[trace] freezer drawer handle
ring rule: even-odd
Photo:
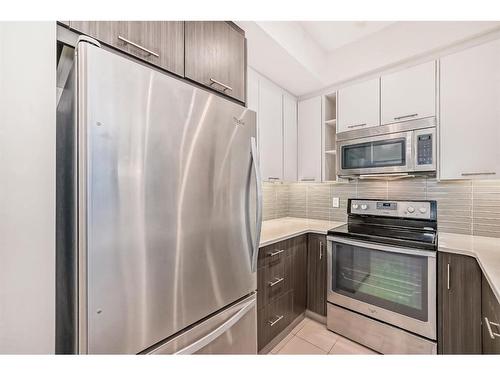
[[[471,172],[469,173],[461,173],[462,176],[473,176],[490,175],[496,175],[496,172]]]
[[[160,55],[142,46],[127,39],[121,36],[117,36],[119,37],[117,38],[127,44],[129,44],[147,53],[156,57],[160,57],[158,56]]]
[[[284,250],[282,249],[280,250],[279,250],[272,252],[271,252],[267,254],[271,257],[273,257],[280,254],[284,252]]]
[[[223,87],[223,91],[230,90],[228,91],[233,91],[233,88],[223,83],[212,78],[210,78],[211,83],[210,84],[211,87],[214,83],[215,84],[219,85]]]
[[[500,327],[500,324],[492,322],[489,321],[487,317],[484,317],[484,318],[489,335],[491,339],[495,339],[495,337],[500,337],[500,334],[496,333],[492,331],[491,325],[498,327],[496,328]]]
[[[258,163],[259,157],[257,149],[256,141],[256,137],[251,137],[251,150],[252,164],[254,169],[256,186],[256,230],[254,248],[252,253],[252,257],[251,262],[252,272],[256,272],[257,266],[257,262],[260,244],[261,229],[262,223],[262,183],[259,165]]]
[[[268,322],[271,327],[278,323],[278,322],[284,318],[284,315],[279,315],[281,316],[276,316],[276,319],[274,320],[269,320],[269,322]]]
[[[269,282],[269,286],[272,287],[284,281],[284,278],[275,278],[275,281]]]
[[[178,355],[183,354],[192,354],[197,352],[226,332],[244,316],[248,311],[254,307],[256,303],[256,299],[254,298],[247,303],[234,315],[229,319],[207,335],[198,340],[184,348],[174,353],[174,354]]]

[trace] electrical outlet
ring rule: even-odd
[[[339,197],[333,197],[332,200],[332,207],[335,208],[339,208],[340,206],[340,201]]]

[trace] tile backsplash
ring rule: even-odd
[[[280,184],[264,183],[263,189],[264,197],[264,220],[273,219],[288,216],[336,221],[347,221],[346,209],[348,198],[409,199],[429,199],[438,201],[438,223],[440,231],[496,237],[500,237],[500,180],[447,181],[439,182],[432,178],[416,178],[409,180],[385,181],[352,181],[348,183],[302,183]],[[340,208],[332,208],[332,197],[340,197]]]

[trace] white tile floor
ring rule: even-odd
[[[292,332],[273,348],[269,354],[379,354],[374,351],[327,330],[326,326],[308,318],[304,318],[292,331]]]

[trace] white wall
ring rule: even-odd
[[[0,353],[54,353],[55,313],[55,144],[56,88],[56,22],[0,22]]]

